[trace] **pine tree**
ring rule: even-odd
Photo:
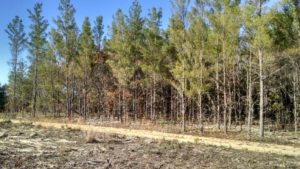
[[[210,26],[213,30],[211,33],[209,40],[210,40],[209,44],[213,44],[212,47],[211,52],[215,58],[215,81],[216,87],[215,91],[216,95],[216,123],[217,128],[220,129],[221,125],[221,112],[220,87],[221,82],[220,75],[220,57],[222,50],[221,40],[222,38],[221,20],[222,14],[222,5],[220,0],[216,0],[211,2],[211,9],[209,13],[208,11],[208,17],[210,25]]]
[[[102,42],[105,38],[104,36],[103,38],[104,32],[103,18],[102,16],[98,16],[94,22],[94,26],[95,25],[92,31],[94,40],[96,47],[96,54],[95,52],[96,58],[96,63],[94,67],[94,85],[97,91],[97,110],[98,118],[100,118],[100,114],[101,100],[103,100],[106,98],[103,98],[104,94],[104,86],[105,84],[103,83],[105,78],[104,79],[105,70],[107,70],[105,64],[105,58],[103,57],[104,53],[102,50],[103,49],[103,45]]]
[[[17,88],[16,93],[18,94],[17,103],[18,101],[18,106],[19,111],[21,111],[23,118],[24,109],[25,109],[27,105],[29,105],[32,99],[32,84],[29,78],[28,77],[27,71],[28,67],[26,63],[22,58],[19,62],[19,64],[17,72],[17,80],[18,78],[17,84]]]
[[[299,89],[299,66],[299,62],[296,62],[296,60],[299,60],[299,56],[300,55],[296,54],[292,63],[295,69],[293,71],[293,90],[294,108],[294,119],[295,133],[297,136],[298,130],[298,103],[297,101],[299,97],[298,95]],[[293,37],[297,37],[298,42],[298,46],[294,47],[296,48],[296,53],[299,53],[300,39],[300,1],[298,0],[291,0],[292,8],[287,8],[285,10],[286,13],[289,14],[289,10],[287,9],[291,9],[292,10],[294,15],[292,15],[293,17],[290,15],[287,16],[288,20],[291,21],[290,18],[294,18],[293,19],[296,23],[295,25],[297,25],[297,29],[288,29],[290,34],[290,36],[287,36],[286,39],[293,39]],[[291,30],[297,30],[297,35],[299,36],[293,36],[291,32]],[[295,24],[287,24],[287,26],[289,25],[293,25]]]
[[[36,3],[34,6],[34,12],[31,12],[28,8],[29,16],[29,17],[32,22],[30,26],[31,31],[29,35],[30,40],[28,44],[28,50],[31,56],[31,62],[33,66],[34,71],[33,90],[32,115],[35,119],[36,115],[36,106],[38,91],[38,68],[39,60],[45,56],[45,51],[46,39],[47,33],[46,35],[46,30],[48,26],[49,25],[47,20],[42,16],[41,17],[42,9],[42,3]]]
[[[62,71],[64,74],[64,82],[65,82],[64,86],[66,90],[62,92],[67,96],[64,99],[66,107],[66,116],[71,117],[72,113],[73,99],[72,99],[74,92],[74,77],[72,72],[74,64],[73,63],[77,55],[77,48],[76,43],[77,45],[78,28],[77,28],[74,16],[76,11],[72,4],[71,5],[70,0],[61,0],[58,8],[62,16],[58,16],[56,20],[53,20],[57,27],[57,29],[52,33],[54,37],[53,36],[55,46],[57,52],[61,58]]]
[[[54,45],[49,42],[46,45],[45,57],[40,60],[40,63],[44,63],[43,64],[39,64],[39,88],[41,91],[39,98],[41,103],[42,101],[44,105],[47,110],[51,110],[49,111],[52,112],[52,116],[54,117],[58,115],[57,108],[58,110],[57,95],[57,91],[61,88],[58,79],[60,77],[57,77],[58,73],[58,67],[55,53],[54,52]],[[50,41],[52,41],[51,38]],[[46,116],[46,111],[45,114]]]
[[[11,61],[9,63],[12,67],[12,71],[10,74],[12,75],[9,86],[12,87],[11,93],[9,94],[11,98],[10,99],[10,109],[12,113],[15,112],[16,91],[17,75],[17,69],[19,58],[20,53],[23,51],[25,43],[26,43],[26,37],[25,39],[26,34],[24,31],[24,25],[22,24],[22,20],[18,17],[20,16],[15,16],[11,23],[9,23],[6,30],[4,31],[8,34],[8,38],[9,38],[11,42],[9,44],[12,57]]]
[[[110,39],[104,42],[105,49],[112,55],[108,58],[107,62],[111,68],[115,78],[116,78],[118,83],[119,91],[123,91],[119,93],[119,112],[118,116],[122,123],[123,122],[122,111],[125,118],[126,116],[126,110],[125,91],[125,87],[129,85],[129,80],[132,76],[134,72],[134,69],[129,60],[128,57],[129,50],[126,43],[126,31],[128,30],[128,26],[125,23],[125,17],[120,8],[113,17],[112,27],[109,27],[110,33]]]
[[[163,54],[162,48],[164,43],[164,40],[161,35],[161,30],[160,26],[161,26],[162,11],[161,7],[158,12],[157,9],[153,7],[151,12],[149,9],[149,15],[148,13],[149,18],[146,18],[146,26],[143,31],[144,36],[145,40],[141,44],[141,50],[143,57],[144,62],[142,62],[138,65],[142,68],[143,72],[147,73],[150,77],[151,95],[151,117],[153,122],[157,121],[156,120],[156,88],[157,82],[159,78],[160,68],[161,68],[162,60],[164,59]]]
[[[116,12],[116,17],[113,17],[113,21],[111,29],[110,41],[109,39],[106,44],[106,48],[114,55],[108,61],[109,65],[110,65],[115,76],[118,80],[120,89],[122,88],[123,96],[123,111],[125,112],[127,105],[124,104],[125,98],[125,86],[131,86],[132,92],[131,98],[132,107],[132,111],[135,115],[135,119],[137,116],[136,100],[137,90],[136,77],[136,73],[139,73],[139,68],[137,63],[141,58],[140,44],[143,38],[143,34],[142,33],[144,21],[141,17],[141,7],[137,0],[135,0],[129,10],[129,16],[124,15],[120,9]],[[129,79],[133,79],[131,83]]]
[[[283,58],[276,62],[279,68],[284,64],[292,66],[290,67],[284,68],[286,73],[284,77],[283,81],[288,81],[291,79],[292,85],[293,90],[290,91],[290,97],[293,97],[293,106],[295,133],[297,136],[298,128],[298,104],[299,78],[298,70],[299,64],[299,56],[300,34],[300,1],[296,0],[289,1],[280,1],[280,8],[273,8],[270,13],[271,16],[273,16],[270,22],[271,25],[270,30],[270,35],[273,41],[272,46],[277,47],[273,50],[276,50],[278,57]],[[288,104],[283,106],[288,107]],[[288,72],[294,72],[292,74]]]
[[[94,49],[95,47],[92,34],[91,26],[88,17],[86,17],[83,23],[82,28],[82,32],[79,36],[79,43],[78,47],[79,53],[79,68],[78,72],[79,76],[83,83],[81,92],[82,90],[83,98],[83,116],[86,120],[87,106],[87,97],[91,89],[90,89],[92,82],[89,77],[91,76],[92,71],[93,67],[93,63]]]
[[[137,114],[138,110],[137,103],[138,99],[136,98],[138,91],[138,76],[142,73],[139,71],[140,67],[138,65],[138,60],[139,62],[142,58],[140,46],[141,43],[144,38],[142,32],[143,30],[144,20],[141,16],[141,12],[142,12],[141,6],[137,0],[134,0],[132,4],[129,9],[129,16],[125,16],[125,19],[127,27],[128,28],[125,35],[126,36],[125,41],[125,45],[128,51],[128,55],[127,58],[131,65],[134,71],[132,77],[133,79],[131,83],[132,93],[132,110],[134,117],[135,121],[137,118]]]
[[[172,74],[173,78],[174,79],[170,81],[173,86],[177,89],[181,98],[181,103],[182,125],[182,132],[185,132],[185,108],[186,110],[185,101],[186,80],[186,76],[188,68],[186,45],[186,31],[188,27],[188,20],[187,16],[188,12],[188,8],[190,1],[191,0],[176,0],[174,4],[172,1],[170,1],[173,7],[174,12],[173,10],[172,16],[170,19],[170,24],[169,28],[170,34],[170,40],[172,44],[173,44],[176,51],[176,61],[171,65],[172,67],[170,71]]]
[[[205,23],[205,10],[206,2],[198,0],[195,3],[195,7],[192,8],[192,12],[189,15],[190,26],[187,33],[188,55],[189,59],[188,59],[191,65],[191,70],[189,71],[188,78],[190,82],[190,90],[186,92],[188,96],[195,99],[198,106],[199,111],[199,115],[198,117],[200,125],[200,132],[204,132],[203,120],[202,105],[202,96],[205,91],[209,89],[209,84],[205,85],[203,82],[205,78],[207,78],[209,74],[208,70],[204,66],[204,61],[206,53],[206,48],[208,35],[209,31],[208,30],[207,23]],[[193,96],[196,95],[196,97]]]

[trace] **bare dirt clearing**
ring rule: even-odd
[[[26,123],[13,123],[5,121],[0,123],[0,168],[103,168],[202,168],[266,168],[272,167],[285,168],[297,168],[299,165],[299,157],[280,155],[269,153],[261,153],[222,147],[202,144],[180,143],[181,138],[171,140],[155,140],[121,134],[110,134],[119,130],[97,127],[91,130],[90,126],[80,126],[82,130],[88,130],[87,132],[78,130],[78,126],[55,124],[42,124],[48,128],[41,127],[40,123],[34,123],[36,126]],[[88,140],[92,143],[85,143],[88,137],[94,138]],[[129,132],[138,134],[138,131]],[[104,130],[99,133],[100,129]],[[154,135],[158,133],[153,132]],[[49,126],[55,126],[56,128]]]
[[[97,126],[70,124],[53,123],[45,122],[33,122],[32,125],[40,125],[45,127],[66,128],[75,129],[79,129],[85,131],[92,129],[97,132],[106,133],[114,133],[129,136],[148,138],[154,139],[175,140],[182,142],[198,143],[208,145],[220,146],[230,148],[242,150],[246,150],[255,152],[270,153],[281,154],[279,155],[300,156],[300,147],[298,146],[284,145],[280,145],[276,144],[255,142],[235,140],[214,138],[210,137],[204,137],[194,136],[182,134],[174,134],[155,131],[141,130],[136,130],[120,128],[105,127]],[[18,123],[21,121],[16,120],[12,120],[13,123]]]

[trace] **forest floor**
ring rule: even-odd
[[[232,140],[200,137],[178,134],[163,133],[155,131],[135,130],[75,124],[70,124],[38,122],[21,122],[18,120],[2,120],[0,123],[0,168],[171,168],[278,168],[298,168],[300,165],[299,149],[296,147],[291,150],[292,146],[282,145],[275,145],[250,142],[240,142]]]

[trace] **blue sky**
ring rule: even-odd
[[[52,20],[57,17],[60,13],[58,9],[59,0],[0,0],[0,67],[0,83],[4,84],[8,82],[8,74],[11,68],[9,67],[7,63],[11,58],[8,42],[9,42],[7,35],[4,30],[6,29],[9,22],[11,22],[15,15],[19,15],[22,20],[25,27],[25,32],[28,33],[29,31],[30,20],[28,18],[28,14],[27,9],[33,10],[34,4],[38,2],[43,2],[43,11],[42,15],[49,21],[48,31],[50,31],[51,27],[55,27]],[[80,29],[84,19],[87,15],[90,19],[92,24],[97,16],[102,15],[104,19],[105,31],[106,32],[107,25],[110,25],[112,21],[112,15],[116,12],[118,8],[122,9],[123,13],[128,14],[128,10],[134,0],[110,0],[112,1],[104,0],[70,0],[76,10],[75,19]],[[171,15],[171,5],[168,0],[139,0],[143,11],[142,16],[147,16],[149,8],[156,7],[156,8],[163,7],[163,18],[162,20],[164,29],[167,28],[168,23],[168,19]],[[27,52],[23,51],[20,57],[26,60]],[[193,4],[193,0],[191,1]]]

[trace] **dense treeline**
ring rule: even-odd
[[[1,85],[0,83],[0,112],[6,111],[5,110],[5,106],[7,98],[5,91],[5,85]]]
[[[93,116],[110,119],[116,118],[123,123],[149,117],[153,123],[168,121],[181,124],[184,132],[186,124],[198,124],[200,132],[204,132],[206,122],[212,122],[219,130],[222,126],[225,134],[233,125],[242,127],[246,123],[250,136],[252,120],[259,120],[260,128],[260,137],[264,136],[264,124],[268,121],[274,121],[282,127],[288,124],[293,124],[297,133],[297,124],[299,96],[298,85],[299,72],[300,18],[300,0],[286,0],[269,9],[264,6],[266,0],[248,0],[244,2],[228,0],[195,0],[193,4],[188,0],[178,0],[170,1],[173,9],[167,30],[161,29],[163,10],[154,8],[150,9],[147,17],[141,16],[142,8],[137,0],[133,2],[126,16],[120,8],[114,15],[112,23],[108,27],[108,38],[104,37],[103,16],[98,16],[92,24],[88,16],[80,27],[78,27],[74,17],[76,10],[69,0],[61,0],[59,5],[60,15],[52,21],[57,26],[47,33],[48,22],[42,15],[42,4],[37,3],[32,10],[28,10],[31,22],[30,29],[26,36],[21,19],[17,15],[8,26],[6,31],[10,40],[10,46],[12,57],[10,64],[12,68],[9,77],[9,84],[6,89],[8,96],[6,108],[12,112],[31,111],[34,118],[38,113],[58,117],[63,115],[70,118],[76,114],[86,118]],[[25,48],[30,52],[29,65],[18,56]]]

